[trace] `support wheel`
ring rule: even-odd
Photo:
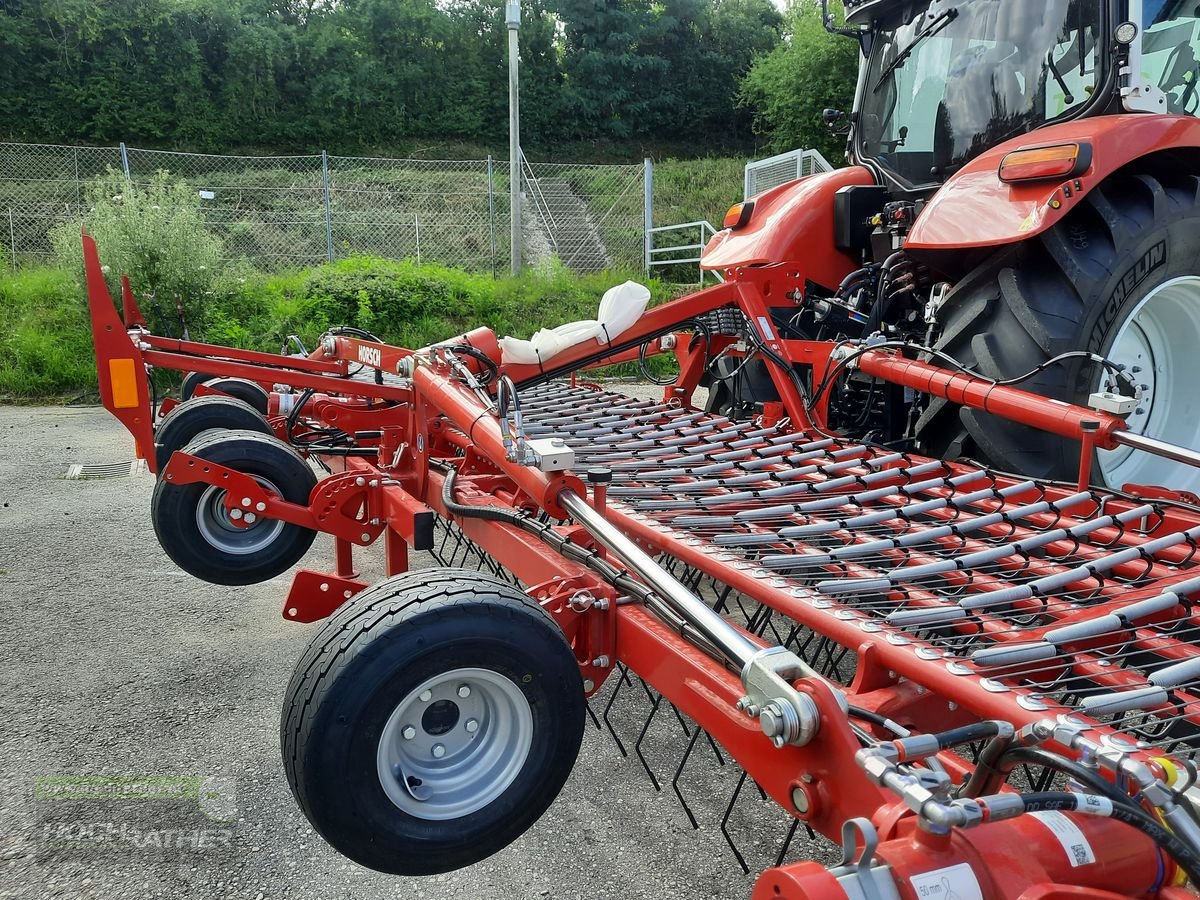
[[[1200,178],[1189,174],[1186,162],[1161,154],[1116,173],[1085,196],[1062,222],[1038,237],[999,251],[959,282],[943,307],[940,349],[989,378],[1017,377],[1065,351],[1088,350],[1127,365],[1140,386],[1144,397],[1128,420],[1130,430],[1189,447],[1200,447],[1200,403],[1193,385],[1200,372],[1196,347],[1200,345]],[[917,434],[923,450],[936,457],[974,456],[1003,469],[1049,479],[1074,479],[1078,469],[1079,443],[933,398],[918,422]],[[1200,470],[1133,450],[1099,451],[1093,472],[1114,489],[1129,483],[1166,485],[1181,490],[1200,491]],[[1085,405],[1091,392],[1104,389],[1108,377],[1095,364],[1076,359],[1047,368],[1019,386],[1054,399]]]
[[[585,712],[582,681],[574,655],[557,626],[535,601],[510,584],[465,569],[434,569],[392,577],[355,596],[312,638],[294,673],[286,693],[281,730],[284,761],[294,795],[314,828],[338,851],[364,866],[401,876],[433,874],[471,865],[502,849],[531,827],[556,797],[573,767],[581,742]]]
[[[180,568],[198,578],[215,584],[236,585],[259,583],[283,573],[302,558],[314,541],[316,531],[248,511],[256,516],[252,524],[243,527],[234,523],[225,507],[225,489],[201,483],[177,485],[160,478],[152,496],[151,519],[161,547]],[[306,504],[317,479],[306,461],[293,449],[272,436],[246,431],[220,431],[199,437],[184,448],[187,453],[252,476],[263,487],[293,503]]]
[[[184,377],[182,381],[180,390],[181,402],[185,402],[191,399],[197,386],[213,378],[212,375],[199,372],[189,372]]]
[[[248,379],[229,377],[213,378],[203,383],[208,387],[217,390],[236,399],[242,400],[264,416],[267,414],[269,406],[269,394],[261,385]]]
[[[206,432],[236,430],[251,431],[267,435],[274,433],[264,416],[245,402],[232,397],[214,396],[196,397],[176,407],[162,419],[155,432],[155,458],[157,462],[157,470],[160,474],[174,452],[181,449]]]

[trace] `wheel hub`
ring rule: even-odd
[[[463,817],[491,803],[504,792],[520,772],[528,756],[533,736],[533,717],[527,698],[516,684],[502,674],[482,668],[458,668],[430,678],[406,695],[394,709],[383,729],[377,751],[378,778],[389,799],[404,812],[425,820],[442,820]]]
[[[1121,322],[1107,355],[1126,368],[1140,389],[1139,403],[1127,420],[1128,430],[1191,448],[1200,447],[1200,397],[1196,396],[1200,377],[1200,355],[1195,351],[1200,344],[1200,276],[1183,276],[1156,286]],[[1200,470],[1124,447],[1098,453],[1099,466],[1109,486],[1119,488],[1128,483],[1158,485],[1192,492],[1200,488]],[[1107,377],[1102,375],[1096,388],[1102,388]]]
[[[258,517],[250,524],[235,524],[225,504],[227,491],[211,484],[205,489],[196,507],[196,522],[200,534],[209,545],[224,552],[237,555],[247,555],[255,553],[270,545],[283,530],[285,523],[281,520]],[[258,476],[254,476],[259,485],[276,494],[280,493],[277,487],[267,479]]]

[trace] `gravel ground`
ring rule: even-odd
[[[736,865],[716,826],[738,772],[697,747],[699,773],[689,768],[684,784],[703,826],[694,832],[670,791],[670,773],[686,741],[665,712],[657,718],[646,748],[666,788],[656,795],[635,758],[623,759],[607,734],[589,726],[575,772],[549,813],[515,845],[470,869],[422,880],[385,877],[344,860],[311,831],[290,795],[278,752],[278,719],[283,691],[295,660],[316,626],[286,623],[279,614],[289,576],[245,589],[203,584],[177,570],[157,546],[148,515],[153,476],[64,481],[68,463],[109,463],[130,459],[130,439],[101,408],[0,408],[0,871],[0,897],[298,897],[531,898],[748,897],[752,882]],[[172,776],[164,790],[191,790],[192,799],[71,799],[98,783],[71,781],[79,776]],[[750,787],[740,797],[737,817],[752,823],[745,854],[755,872],[769,864],[781,822],[777,808],[760,802]],[[331,543],[320,537],[304,565],[331,569]],[[211,797],[206,816],[195,801],[195,778]],[[637,683],[614,709],[646,699]],[[618,724],[631,746],[641,722]],[[362,565],[369,578],[378,572],[373,558]],[[414,565],[433,564],[418,553]]]

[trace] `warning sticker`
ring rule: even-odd
[[[911,878],[910,881],[919,900],[985,900],[974,872],[968,863],[957,865],[931,871]]]
[[[1072,867],[1076,867],[1094,863],[1096,858],[1090,844],[1079,827],[1063,813],[1055,811],[1029,813],[1051,831],[1062,847]]]

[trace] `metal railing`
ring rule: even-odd
[[[813,150],[797,149],[786,153],[747,163],[744,176],[744,199],[748,199],[768,190],[799,178],[830,171],[834,168],[819,151]]]
[[[716,271],[707,271],[700,267],[701,253],[711,237],[717,233],[717,229],[706,219],[675,225],[654,227],[648,230],[651,238],[648,253],[648,268],[653,275],[655,269],[680,266],[696,266],[698,273],[696,284],[703,286],[706,276],[711,275],[716,281],[724,281],[722,275]],[[656,247],[659,235],[671,235],[667,240],[677,239],[685,241],[695,237],[695,243],[669,243]],[[685,256],[678,254],[695,254]]]

